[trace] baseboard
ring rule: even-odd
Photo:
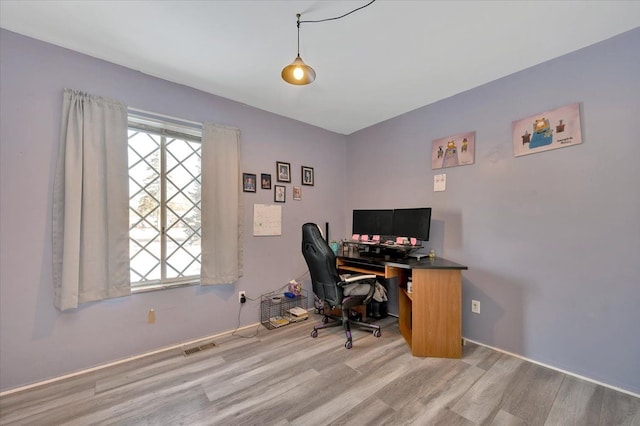
[[[579,379],[587,381],[619,392],[624,393],[637,398],[640,398],[640,394],[635,393],[631,391],[607,384],[584,376],[543,363],[529,358],[494,347],[463,337],[464,341],[488,348],[498,352],[502,353],[545,367]]]
[[[260,323],[255,323],[243,327],[190,341],[184,342],[159,349],[130,357],[85,369],[75,372],[30,384],[0,392],[0,398],[18,392],[22,391],[74,377],[131,361],[167,351],[181,348],[185,346],[193,345],[205,341],[230,335],[233,333],[260,326]]]
[[[63,380],[105,368],[128,362],[148,356],[213,339],[227,336],[233,333],[260,326],[260,323],[255,323],[232,330],[189,341],[184,342],[159,349],[97,366],[38,382],[12,389],[0,392],[0,397],[6,396],[14,393]],[[565,370],[495,347],[463,337],[463,340],[481,346],[551,369],[573,377],[593,383],[640,399],[640,394],[621,388],[614,386]],[[308,311],[312,311],[311,307]]]

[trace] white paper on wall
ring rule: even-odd
[[[445,191],[446,189],[446,174],[439,174],[434,176],[434,191],[436,192]]]
[[[253,235],[256,236],[281,236],[281,225],[282,211],[280,205],[254,204]]]

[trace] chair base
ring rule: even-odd
[[[354,325],[367,328],[373,331],[374,336],[379,338],[381,335],[381,327],[378,325],[354,320],[349,318],[350,310],[343,310],[343,315],[341,317],[325,314],[324,315],[321,323],[314,325],[313,331],[311,333],[311,337],[316,338],[318,334],[318,330],[343,325],[343,326],[347,340],[345,343],[345,348],[350,349],[352,348],[352,342],[351,325]]]

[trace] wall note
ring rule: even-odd
[[[435,192],[444,191],[446,190],[446,174],[439,174],[434,176],[434,190]]]
[[[254,204],[253,235],[256,236],[281,236],[281,230],[282,206],[278,205]]]

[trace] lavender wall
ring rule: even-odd
[[[351,135],[348,140],[347,153],[351,167],[348,173],[347,229],[350,209],[433,206],[433,237],[429,243],[440,255],[470,266],[463,274],[463,336],[471,339],[632,392],[640,393],[640,200],[640,140],[637,133],[640,114],[640,28],[630,32],[409,113]],[[511,141],[511,121],[575,102],[582,103],[583,145],[514,158]],[[434,171],[430,167],[431,140],[471,130],[476,130],[476,164]],[[446,172],[447,192],[433,192],[433,175]],[[481,301],[481,315],[470,313],[471,298]],[[371,166],[376,164],[389,172],[373,173]]]
[[[251,299],[278,288],[307,270],[300,252],[300,228],[305,221],[330,222],[333,235],[344,235],[345,137],[218,97],[165,81],[10,32],[0,30],[0,86],[2,93],[0,107],[0,191],[1,196],[0,217],[0,389],[5,390],[175,344],[234,329],[238,320],[237,290],[245,290]],[[256,194],[245,194],[244,276],[237,284],[202,288],[198,286],[139,294],[108,301],[84,305],[74,311],[61,313],[54,309],[51,264],[51,219],[53,178],[57,152],[63,88],[72,88],[120,100],[129,106],[195,121],[209,121],[241,128],[243,172],[271,173],[275,182],[275,160],[291,162],[293,183],[287,185],[287,201],[283,206],[283,228],[281,237],[252,237],[253,203],[273,203],[273,192],[259,189]],[[292,185],[300,185],[300,165],[315,167],[315,187],[303,187],[302,201],[292,201]],[[259,322],[259,302],[250,302],[241,310],[241,325]],[[155,308],[156,324],[146,325],[147,311]],[[273,83],[285,85],[275,73]]]
[[[470,269],[463,274],[463,330],[465,337],[640,394],[640,340],[636,329],[640,319],[640,214],[640,150],[635,125],[640,114],[640,33],[638,29],[345,137],[2,30],[0,36],[0,389],[4,390],[234,328],[237,320],[236,290],[247,290],[250,298],[277,287],[307,270],[299,253],[299,228],[304,221],[331,222],[333,237],[344,236],[349,229],[352,208],[433,206],[434,212],[430,245],[445,257],[467,264]],[[118,99],[134,107],[196,121],[206,120],[241,128],[244,172],[274,172],[275,160],[291,161],[294,181],[298,181],[300,164],[315,166],[316,187],[304,189],[302,202],[288,201],[283,207],[283,237],[253,238],[250,232],[252,203],[272,203],[272,193],[264,191],[246,195],[245,277],[235,286],[193,287],[148,293],[83,306],[73,312],[59,313],[52,306],[51,259],[51,190],[57,150],[62,89],[68,87]],[[511,121],[573,102],[581,102],[584,145],[516,158],[512,157]],[[476,164],[447,169],[447,192],[434,193],[429,158],[431,139],[469,130],[476,130]],[[259,321],[259,306],[252,302],[242,311],[241,324]],[[151,306],[157,311],[156,325],[146,325],[146,313]],[[470,299],[481,300],[482,314],[470,314]],[[373,171],[371,165],[379,165],[383,172]]]

